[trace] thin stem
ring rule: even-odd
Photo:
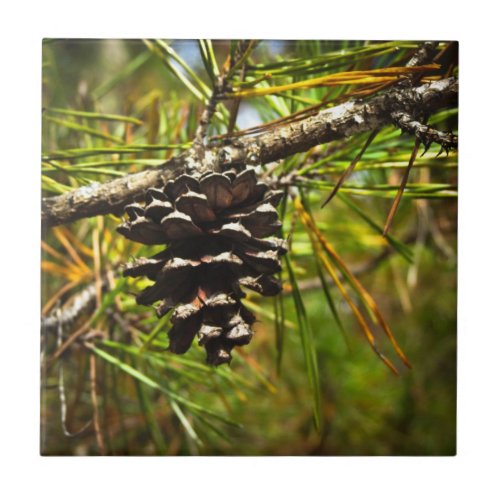
[[[97,393],[97,384],[96,363],[96,359],[95,354],[91,353],[90,356],[90,368],[91,390],[91,396],[93,408],[93,421],[97,444],[98,446],[99,452],[101,455],[105,455],[105,451],[104,442],[103,438],[102,431],[99,419],[99,411]]]

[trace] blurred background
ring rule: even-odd
[[[122,238],[115,231],[121,217],[103,216],[45,230],[42,243],[41,454],[52,455],[455,455],[456,445],[456,305],[457,157],[455,153],[437,156],[439,145],[417,158],[388,239],[380,235],[415,142],[391,125],[380,132],[338,195],[323,209],[319,208],[338,178],[366,141],[367,135],[317,147],[270,167],[282,172],[301,168],[307,180],[295,189],[314,217],[318,228],[374,300],[412,366],[409,370],[398,358],[379,325],[372,324],[378,348],[396,364],[400,375],[394,375],[371,349],[355,315],[339,289],[321,268],[310,238],[292,202],[283,205],[284,235],[290,242],[289,262],[283,264],[284,293],[276,300],[249,294],[246,302],[259,318],[252,343],[237,351],[230,366],[210,367],[204,364],[204,349],[194,345],[184,357],[167,353],[168,316],[159,321],[151,309],[136,305],[133,294],[148,283],[121,277],[119,267],[133,257],[154,255],[155,251]],[[159,41],[124,40],[45,40],[43,45],[42,178],[43,196],[54,196],[94,182],[102,182],[157,165],[190,146],[214,73],[221,68],[233,45],[227,40],[203,44],[193,40]],[[317,41],[261,41],[255,48],[243,74],[237,73],[233,79],[265,89],[339,72],[404,65],[418,47],[419,42]],[[267,95],[240,100],[235,130],[247,129],[326,101],[341,102],[354,87],[346,85],[271,91]],[[63,327],[43,322],[82,301],[90,286],[97,291],[76,319]],[[457,109],[439,112],[428,120],[440,130],[457,130]],[[457,72],[456,45],[441,42],[442,66],[450,75]],[[208,133],[214,137],[227,131],[229,106],[220,106]],[[363,297],[353,289],[350,296],[356,308],[363,308]]]

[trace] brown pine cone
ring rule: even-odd
[[[166,184],[163,190],[152,188],[147,191],[145,206],[135,203],[125,207],[129,219],[117,229],[126,238],[148,245],[165,244],[168,248],[150,258],[141,258],[125,266],[124,276],[146,276],[155,283],[140,292],[136,298],[138,304],[149,305],[159,301],[156,310],[159,317],[174,309],[171,319],[172,327],[168,333],[170,341],[169,350],[180,355],[189,349],[195,336],[207,352],[207,363],[215,365],[230,362],[232,347],[249,343],[253,334],[251,327],[256,317],[240,303],[244,295],[241,285],[265,296],[275,295],[281,291],[281,284],[272,275],[281,270],[279,256],[286,252],[286,243],[282,239],[271,237],[281,227],[276,208],[282,196],[282,192],[270,190],[266,184],[258,181],[254,169],[248,167],[240,172],[229,171],[222,173],[208,172],[202,175],[182,175]]]

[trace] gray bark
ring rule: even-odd
[[[42,222],[45,227],[69,223],[83,218],[112,213],[119,216],[128,203],[142,200],[148,187],[158,187],[183,172],[191,172],[195,170],[212,169],[216,170],[228,168],[233,164],[265,164],[283,159],[297,153],[304,152],[317,145],[343,139],[393,123],[392,114],[404,113],[410,116],[429,115],[441,109],[456,106],[458,97],[458,80],[452,77],[413,87],[395,88],[365,100],[351,100],[337,106],[320,111],[315,116],[271,129],[256,136],[233,141],[230,145],[213,147],[207,150],[203,165],[192,150],[168,161],[162,166],[101,184],[97,183],[77,189],[72,192],[42,200]]]
[[[448,150],[456,150],[458,147],[458,137],[451,132],[446,132],[437,130],[412,118],[410,115],[404,112],[396,112],[392,114],[395,123],[404,131],[414,135],[424,144],[426,151],[432,143],[440,144],[442,148],[448,152]]]

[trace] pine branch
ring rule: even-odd
[[[58,308],[49,315],[42,319],[41,324],[41,328],[42,332],[51,334],[55,332],[60,328],[68,329],[74,326],[79,319],[89,314],[94,309],[96,302],[97,291],[95,283],[91,283],[70,299],[69,304],[65,304],[62,308]],[[103,278],[101,288],[102,292],[106,290],[109,282],[107,278]]]
[[[437,55],[438,41],[427,41],[422,44],[415,53],[412,57],[407,63],[406,66],[410,67],[414,67],[422,65],[427,63],[431,61]]]
[[[404,131],[414,135],[422,142],[425,148],[425,153],[432,143],[440,144],[442,148],[447,152],[450,150],[456,150],[458,147],[458,137],[451,132],[445,132],[437,130],[414,119],[408,114],[404,112],[394,112],[392,116],[396,124]]]
[[[325,109],[315,115],[293,123],[280,126],[256,136],[236,140],[229,145],[221,145],[208,149],[203,163],[190,151],[166,162],[163,166],[130,175],[102,184],[95,183],[78,189],[72,192],[42,200],[42,223],[46,226],[65,224],[87,217],[112,213],[121,214],[125,205],[142,200],[147,188],[161,185],[184,172],[207,169],[218,170],[227,168],[233,164],[266,164],[306,151],[315,146],[373,130],[392,123],[392,113],[402,112],[412,116],[429,115],[443,108],[456,106],[458,96],[458,80],[452,77],[412,87],[391,89],[368,100],[352,100],[331,108]]]

